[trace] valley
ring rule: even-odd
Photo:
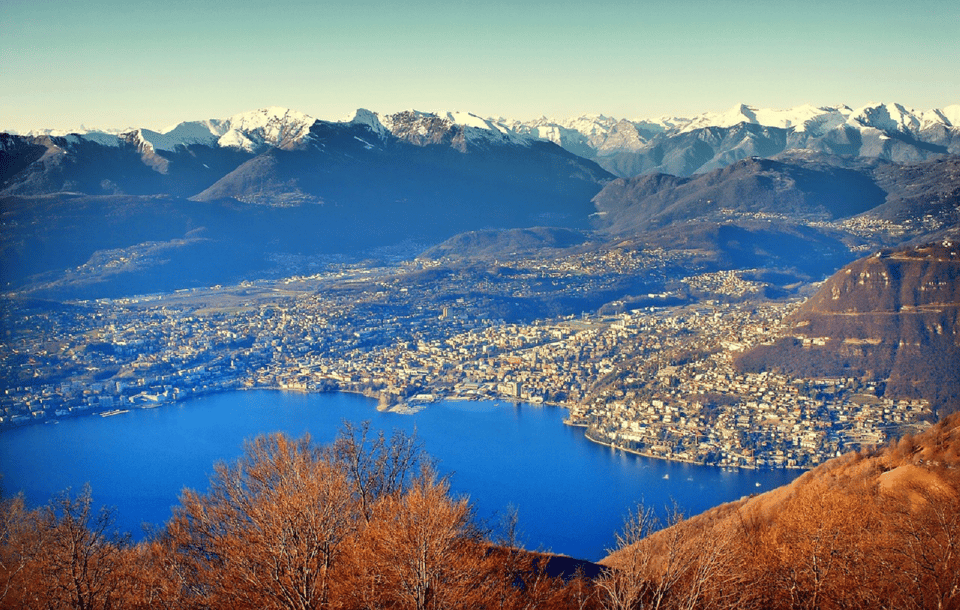
[[[620,593],[711,600],[719,607],[788,607],[785,591],[818,592],[790,552],[826,527],[856,587],[827,578],[833,599],[879,599],[869,574],[883,574],[882,583],[912,578],[925,584],[890,600],[923,599],[935,575],[914,554],[903,569],[885,559],[914,552],[909,540],[956,536],[952,461],[957,453],[945,439],[960,409],[960,159],[947,113],[916,115],[891,105],[816,116],[811,124],[761,126],[770,116],[743,106],[732,114],[630,137],[631,126],[618,121],[609,144],[449,112],[379,116],[359,111],[350,122],[331,123],[273,107],[223,120],[184,124],[167,133],[0,136],[0,439],[5,463],[29,474],[13,481],[26,494],[0,501],[17,530],[9,540],[41,539],[77,514],[86,533],[93,502],[89,486],[73,500],[67,491],[42,509],[35,479],[73,486],[79,479],[105,483],[107,501],[166,520],[173,497],[187,479],[267,428],[334,434],[331,420],[355,421],[358,404],[366,424],[345,424],[332,449],[282,435],[256,436],[245,448],[293,448],[346,479],[347,496],[361,501],[368,479],[348,454],[413,448],[366,435],[372,419],[416,432],[421,424],[486,514],[520,500],[533,517],[537,539],[594,559],[627,507],[650,491],[665,508],[637,506],[603,566],[515,549],[516,538],[487,541],[491,528],[478,535],[483,562],[500,553],[525,557],[515,572],[497,572],[509,595],[531,594],[508,584],[546,578],[544,593],[580,599],[579,607],[610,606]],[[101,548],[171,565],[162,546],[184,524],[181,507],[157,535]],[[428,486],[434,495],[424,506],[467,507],[432,471],[377,506],[413,501]],[[110,577],[165,587],[176,578],[164,570],[113,570]],[[46,543],[29,550],[20,566],[43,570]],[[908,517],[911,493],[949,507],[940,513],[933,502]],[[365,553],[365,528],[357,522],[347,547]],[[335,564],[348,579],[368,562]],[[727,578],[746,583],[738,596],[722,590]],[[150,470],[169,490],[161,493],[142,473]],[[872,548],[869,571],[856,548]],[[28,593],[18,570],[4,574]],[[464,513],[464,524],[474,527],[484,516]],[[648,172],[617,177],[639,162]],[[576,447],[575,455],[552,455],[560,447]],[[620,591],[620,579],[642,579]]]
[[[737,361],[752,348],[769,349],[779,338],[795,336],[786,321],[804,299],[804,292],[783,296],[783,289],[760,280],[760,270],[688,272],[694,263],[681,253],[656,250],[592,250],[550,260],[542,258],[469,263],[423,259],[393,265],[341,264],[324,273],[143,296],[53,304],[15,296],[5,301],[3,425],[17,425],[131,407],[149,408],[207,394],[246,389],[357,392],[379,399],[383,409],[413,412],[441,399],[481,399],[544,403],[569,409],[568,424],[584,427],[589,439],[661,459],[750,468],[807,468],[845,451],[880,445],[907,432],[921,429],[942,406],[923,396],[884,396],[884,381],[860,374],[803,376],[740,369]]]
[[[932,0],[915,3],[599,2],[52,2],[4,2],[0,16],[0,609],[262,610],[960,610],[960,71],[960,3]]]
[[[442,399],[489,399],[557,405],[593,441],[656,458],[738,468],[810,468],[846,451],[876,446],[921,429],[958,406],[956,372],[928,364],[924,346],[935,346],[939,363],[955,361],[957,329],[950,314],[931,312],[913,332],[905,323],[877,325],[876,318],[941,303],[953,311],[960,161],[947,153],[954,130],[946,113],[923,119],[900,108],[901,123],[879,120],[896,110],[886,105],[868,112],[834,111],[817,127],[763,126],[831,139],[838,130],[912,134],[914,145],[932,134],[930,121],[943,125],[938,142],[910,165],[895,163],[894,148],[841,156],[814,147],[771,149],[769,157],[729,154],[716,170],[616,177],[593,162],[605,144],[580,142],[463,113],[407,112],[383,116],[359,110],[350,121],[327,123],[287,109],[269,108],[219,121],[182,124],[166,135],[141,129],[114,140],[107,134],[2,136],[3,332],[0,349],[0,426],[17,426],[79,415],[176,403],[200,395],[248,389],[359,393],[376,398],[384,410],[414,412]],[[837,280],[823,281],[871,260],[904,260],[879,293],[854,284],[841,290],[854,305],[831,319],[859,315],[846,325],[804,313],[837,296]],[[741,127],[690,123],[648,133],[661,146],[704,130],[746,129],[781,115],[747,114]],[[893,311],[884,289],[900,295]],[[941,242],[930,256],[922,245]]]

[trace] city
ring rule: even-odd
[[[678,272],[697,254],[680,251],[609,249],[553,258],[523,259],[480,268],[424,260],[379,266],[345,263],[328,266],[320,273],[130,298],[72,303],[52,309],[6,305],[2,373],[7,383],[0,398],[0,425],[25,425],[81,414],[118,415],[133,408],[152,408],[204,394],[251,389],[356,392],[378,399],[378,408],[412,413],[436,401],[481,399],[552,405],[569,410],[566,423],[584,428],[589,440],[653,457],[739,468],[809,468],[842,452],[876,446],[922,427],[931,407],[925,400],[893,400],[879,395],[876,386],[856,378],[794,379],[768,372],[752,373],[738,370],[735,357],[748,348],[791,333],[783,320],[803,299],[802,295],[766,299],[767,286],[748,271]],[[622,294],[625,281],[638,291],[653,285],[659,291],[608,302],[604,294]],[[581,314],[561,313],[583,303]]]

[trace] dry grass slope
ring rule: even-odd
[[[637,564],[636,555],[649,557],[637,579],[645,583],[648,602],[665,581],[674,582],[669,607],[768,608],[960,608],[960,414],[953,414],[918,436],[909,436],[880,450],[843,455],[801,476],[790,485],[757,496],[721,506],[687,520],[681,520],[612,554],[602,562],[622,572]],[[669,562],[673,556],[690,557],[686,562]],[[683,574],[675,574],[681,563]]]

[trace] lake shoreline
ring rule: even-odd
[[[314,390],[302,388],[275,386],[250,386],[242,385],[235,388],[227,388],[203,392],[195,392],[180,398],[142,405],[130,405],[125,409],[91,409],[83,413],[71,414],[63,419],[70,419],[87,416],[95,416],[106,417],[105,413],[124,414],[130,412],[184,404],[196,399],[239,392],[275,392],[305,395],[318,395],[345,394],[363,397],[377,402],[376,407],[377,412],[387,412],[408,415],[414,415],[432,404],[448,401],[457,402],[475,402],[488,401],[507,402],[517,405],[540,406],[569,410],[567,406],[546,401],[532,402],[514,397],[446,396],[438,396],[434,400],[421,402],[415,407],[408,402],[392,401],[384,402],[382,393],[340,388],[328,390]],[[805,471],[810,469],[797,466],[761,467],[746,465],[718,464],[706,463],[685,458],[670,457],[628,448],[590,436],[588,426],[565,419],[561,422],[566,426],[584,429],[583,437],[592,443],[638,456],[673,463],[684,463],[698,466],[757,471],[776,471],[780,470]],[[0,428],[0,439],[6,431],[43,424],[60,424],[60,418],[50,420],[36,420],[6,424]]]
[[[453,493],[471,498],[479,521],[496,524],[510,505],[518,508],[526,548],[543,548],[569,556],[598,559],[604,556],[625,516],[640,501],[657,510],[677,500],[687,514],[697,514],[722,503],[788,483],[800,473],[780,471],[737,471],[645,457],[602,447],[563,422],[567,412],[558,408],[529,408],[521,401],[494,400],[437,402],[413,416],[377,411],[375,399],[356,392],[309,392],[245,387],[243,392],[210,393],[191,400],[164,403],[178,408],[136,408],[111,417],[65,417],[59,425],[18,427],[0,435],[0,466],[8,493],[22,492],[30,506],[41,506],[65,489],[79,490],[89,481],[97,507],[116,507],[118,530],[139,533],[143,522],[161,525],[168,521],[184,487],[204,491],[214,464],[237,459],[245,442],[260,434],[279,432],[295,437],[308,433],[317,444],[333,443],[344,422],[369,421],[374,432],[415,434],[443,476],[449,477]]]

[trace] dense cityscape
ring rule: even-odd
[[[249,389],[356,392],[378,399],[379,408],[413,413],[439,400],[519,401],[568,408],[567,424],[583,427],[590,440],[654,457],[729,467],[808,468],[842,452],[878,445],[920,425],[930,406],[924,401],[894,401],[879,394],[875,386],[855,378],[795,379],[769,373],[741,373],[734,364],[737,353],[791,332],[782,322],[803,297],[767,299],[767,286],[748,271],[703,272],[680,278],[672,269],[691,266],[683,251],[617,249],[496,264],[495,273],[424,260],[378,267],[362,264],[329,265],[320,273],[123,299],[76,302],[53,310],[21,308],[9,301],[2,349],[4,386],[0,420],[4,426],[51,421],[80,414],[119,415],[133,408],[152,408],[204,394]],[[579,303],[580,296],[622,287],[625,277],[654,279],[661,290],[575,314],[551,315],[548,302]]]

